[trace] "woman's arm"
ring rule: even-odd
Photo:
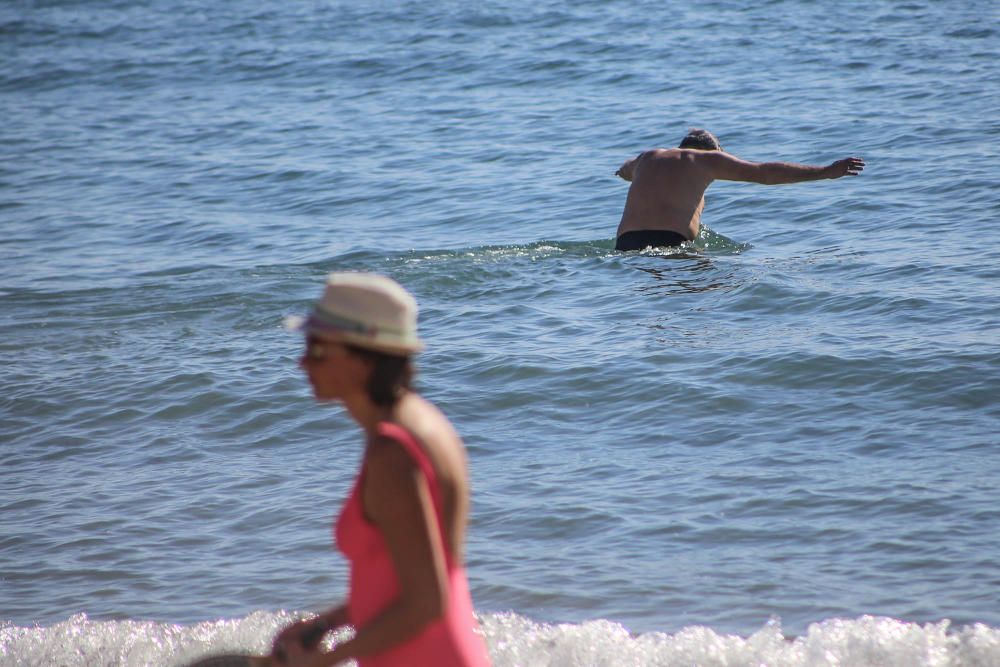
[[[363,496],[365,510],[380,532],[390,553],[399,583],[400,593],[397,599],[376,618],[358,629],[354,638],[337,646],[330,653],[324,654],[329,665],[354,657],[374,654],[395,646],[416,635],[424,626],[446,614],[449,596],[447,566],[439,525],[427,481],[408,453],[396,442],[387,438],[379,438],[371,443],[366,459],[366,476]]]

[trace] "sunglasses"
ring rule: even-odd
[[[305,347],[305,357],[311,361],[322,361],[326,356],[328,350],[329,344],[316,340],[307,340]]]

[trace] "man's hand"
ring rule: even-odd
[[[833,179],[839,178],[843,176],[857,176],[864,169],[865,163],[863,159],[855,157],[850,157],[835,162],[827,167],[828,178]]]

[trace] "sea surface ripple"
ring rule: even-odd
[[[148,664],[207,647],[258,650],[281,623],[331,604],[345,594],[346,566],[330,545],[330,524],[357,471],[361,435],[342,411],[315,405],[297,365],[301,341],[281,328],[284,315],[306,312],[330,270],[378,271],[395,277],[418,297],[427,352],[419,358],[419,387],[453,419],[469,449],[475,499],[467,558],[473,596],[497,664],[613,664],[617,653],[637,664],[980,665],[1000,663],[998,437],[1000,430],[1000,116],[997,111],[1000,12],[995,3],[867,2],[527,2],[523,0],[236,3],[18,0],[0,5],[0,383],[0,654],[19,664]],[[689,125],[712,128],[728,151],[748,159],[820,163],[860,154],[869,164],[860,178],[777,187],[719,182],[708,191],[703,235],[681,250],[617,253],[612,242],[627,187],[612,175],[623,160],[648,147],[674,145]],[[84,659],[68,637],[84,637],[93,651]]]

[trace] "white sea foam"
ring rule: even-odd
[[[164,664],[207,649],[261,649],[285,616],[248,610],[315,609],[343,596],[348,565],[330,546],[330,524],[354,480],[363,439],[343,410],[318,410],[296,365],[300,342],[279,332],[282,315],[308,310],[327,271],[347,268],[391,274],[418,297],[428,351],[420,360],[419,386],[451,419],[468,444],[473,494],[466,558],[473,597],[482,610],[513,609],[538,620],[616,619],[638,637],[604,623],[540,627],[519,616],[483,617],[498,664],[614,664],[743,664],[862,664],[875,643],[901,664],[997,664],[1000,573],[1000,458],[995,455],[1000,419],[1000,244],[996,94],[997,35],[974,2],[404,2],[49,2],[0,2],[0,104],[7,133],[0,142],[0,535],[0,664]],[[703,234],[684,252],[616,253],[613,238],[629,187],[612,172],[639,149],[675,144],[690,123],[708,126],[741,158],[825,162],[858,152],[870,162],[863,177],[780,187],[718,182],[707,192]],[[949,627],[826,621],[871,613],[923,623],[953,618]],[[192,627],[143,623],[146,618],[180,622],[236,618]],[[97,619],[137,619],[108,625],[67,617],[80,610]]]
[[[673,634],[654,632],[634,635],[621,625],[604,619],[577,624],[542,624],[513,613],[483,614],[480,619],[495,667],[596,667],[628,665],[667,667],[877,667],[989,667],[1000,664],[1000,630],[980,624],[954,629],[947,620],[923,625],[882,617],[865,616],[855,619],[831,619],[810,625],[804,637],[786,638],[778,622],[770,623],[748,637],[721,633],[707,627],[691,626]],[[0,654],[4,667],[38,667],[56,665],[68,667],[135,667],[149,665],[183,665],[202,656],[223,653],[264,653],[274,632],[299,614],[257,611],[241,619],[211,621],[188,625],[139,621],[94,621],[81,614],[48,627],[21,628],[10,624],[0,627]]]

